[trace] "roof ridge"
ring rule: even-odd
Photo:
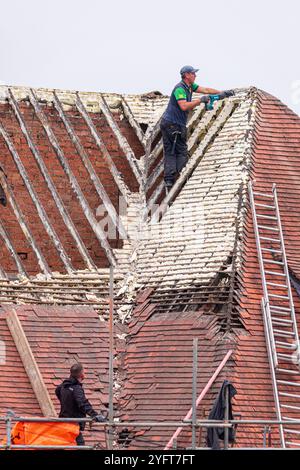
[[[40,87],[36,87],[28,85],[16,85],[0,84],[0,99],[3,91],[10,88],[16,91],[26,91],[31,89],[37,92],[46,93],[54,93],[76,94],[78,93],[82,95],[102,95],[106,96],[127,97],[127,96],[134,97],[142,97],[144,101],[158,99],[164,97],[168,97],[159,91],[153,91],[142,93],[124,93],[112,92],[96,90],[84,90],[72,89],[56,88]]]

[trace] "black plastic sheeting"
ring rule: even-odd
[[[0,204],[4,206],[8,205],[7,204],[7,201],[6,196],[3,189],[1,185],[0,186]]]
[[[295,275],[291,269],[292,268],[288,268],[289,272],[289,276],[291,285],[295,288],[296,291],[298,296],[300,297],[300,281],[296,275]]]

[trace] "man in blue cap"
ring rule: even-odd
[[[187,142],[187,131],[186,124],[189,111],[193,109],[201,103],[205,103],[210,101],[208,94],[218,94],[222,92],[212,88],[202,87],[195,83],[196,73],[199,69],[195,69],[191,66],[187,65],[180,69],[181,81],[174,87],[166,110],[162,117],[160,128],[162,133],[164,150],[164,178],[167,194],[173,185],[177,176],[186,164],[188,159]],[[234,96],[234,90],[227,90],[222,93],[223,97]],[[192,92],[200,93],[204,95],[199,99],[192,101]]]

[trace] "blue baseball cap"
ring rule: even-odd
[[[194,73],[198,72],[199,69],[196,69],[189,65],[188,65],[181,67],[180,74],[183,75],[185,73]]]

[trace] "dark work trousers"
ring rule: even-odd
[[[76,442],[78,446],[84,446],[85,444],[85,443],[81,430],[80,432],[76,438]]]
[[[171,187],[174,183],[178,174],[186,164],[188,159],[187,142],[187,131],[186,126],[177,124],[162,120],[160,127],[163,139],[164,155],[164,180],[167,187]]]

